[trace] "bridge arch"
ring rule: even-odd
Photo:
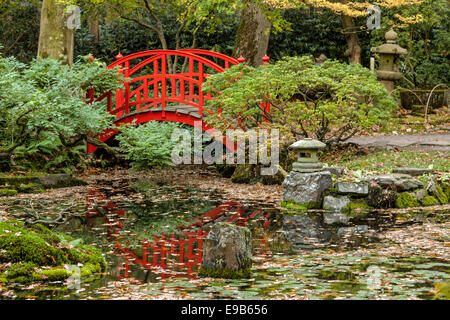
[[[198,127],[205,131],[214,132],[214,128],[209,127],[203,120],[204,112],[212,112],[205,108],[205,102],[212,99],[210,95],[203,92],[202,87],[206,78],[217,72],[222,72],[232,66],[244,62],[244,58],[235,59],[220,53],[199,49],[183,49],[179,50],[151,50],[135,53],[124,57],[119,53],[117,60],[109,65],[108,69],[118,68],[118,81],[124,82],[124,89],[106,92],[95,100],[93,89],[89,90],[87,97],[89,101],[99,101],[106,99],[108,112],[115,116],[114,122],[116,126],[134,121],[139,124],[151,121],[170,121],[182,123]],[[168,73],[168,57],[176,57],[183,61],[180,72]],[[100,141],[105,142],[119,132],[115,129],[107,129],[96,137]],[[88,144],[87,153],[93,153],[98,147]],[[233,143],[223,140],[224,144],[231,149],[236,149]],[[264,63],[268,63],[268,57],[264,57]]]

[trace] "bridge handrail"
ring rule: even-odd
[[[129,76],[142,67],[164,56],[180,56],[184,57],[191,58],[195,61],[200,62],[220,72],[229,67],[230,63],[234,65],[240,62],[236,59],[232,58],[220,53],[199,49],[183,49],[179,50],[149,50],[136,53],[121,57],[114,62],[108,65],[108,70],[135,59],[147,56],[149,56],[149,58],[139,63],[128,71],[124,76]],[[221,59],[225,62],[225,66],[223,67],[211,60],[202,56],[203,55],[209,56]]]

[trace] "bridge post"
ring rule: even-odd
[[[270,104],[268,102],[264,102],[261,104],[262,110],[263,108],[263,113],[266,115],[270,113]],[[265,65],[263,66],[268,65],[270,58],[266,55],[265,54],[262,58],[263,63],[261,64]],[[268,122],[270,121],[264,118],[263,121],[264,122]]]
[[[121,90],[116,90],[116,109],[122,107],[123,101],[123,91]],[[123,69],[121,65],[119,65],[118,76],[121,77],[123,76]],[[122,59],[123,57],[121,53],[119,52],[117,56],[115,58],[118,60]],[[116,117],[118,117],[122,116],[123,112],[118,112],[116,115]],[[120,82],[119,80],[118,82]]]

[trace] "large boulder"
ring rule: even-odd
[[[250,277],[252,260],[251,259],[252,255],[251,234],[248,228],[226,223],[216,223],[211,229],[208,235],[204,240],[202,262],[199,272],[199,276],[222,278],[243,278]]]
[[[323,171],[308,173],[302,173],[294,171],[291,171],[283,182],[284,191],[283,196],[283,200],[292,200],[298,203],[304,204],[308,207],[313,207],[320,208],[323,198],[324,192],[332,186],[332,177],[330,171]]]

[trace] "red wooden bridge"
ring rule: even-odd
[[[202,86],[206,78],[214,73],[222,72],[232,66],[246,61],[243,57],[236,59],[220,53],[198,49],[183,49],[181,50],[152,50],[135,53],[124,57],[120,54],[116,57],[117,61],[109,65],[107,69],[118,68],[119,81],[124,82],[124,89],[113,92],[108,91],[95,100],[93,89],[88,91],[87,97],[89,102],[107,99],[107,110],[115,116],[115,125],[118,126],[124,123],[132,123],[133,121],[137,124],[153,121],[171,121],[183,123],[193,126],[200,123],[202,130],[211,132],[215,131],[202,120],[205,111],[211,113],[205,103],[213,98],[208,94],[204,94]],[[99,141],[105,142],[117,133],[117,129],[108,129],[96,137]],[[168,73],[168,59],[172,61],[184,61],[178,65],[181,72]],[[88,145],[88,153],[94,152],[97,148],[92,145]],[[262,64],[268,64],[269,57],[265,56]],[[268,105],[264,110],[268,112]]]

